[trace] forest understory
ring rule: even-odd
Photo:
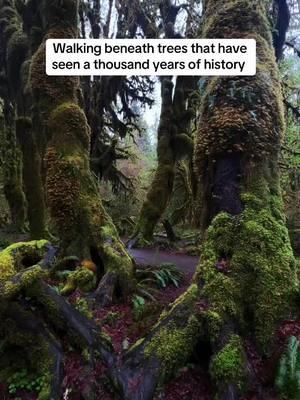
[[[293,0],[0,0],[0,400],[300,400],[300,34],[300,1]],[[45,70],[46,40],[50,39],[140,39],[229,39],[248,38],[257,40],[257,72],[255,76],[94,76],[48,76]]]

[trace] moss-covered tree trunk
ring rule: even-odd
[[[11,219],[14,229],[21,232],[25,232],[26,212],[26,202],[22,185],[22,175],[21,152],[17,145],[15,119],[15,111],[11,103],[5,99],[1,111],[2,115],[0,117],[2,119],[1,128],[1,161],[3,174],[4,192],[6,198],[9,206]]]
[[[257,388],[257,378],[247,357],[245,338],[251,339],[262,354],[267,357],[273,349],[276,330],[282,320],[293,315],[293,302],[298,286],[295,264],[283,211],[278,169],[278,157],[281,137],[284,133],[284,121],[282,100],[268,14],[269,2],[262,0],[251,2],[247,0],[206,0],[204,9],[203,34],[204,38],[254,38],[257,42],[257,75],[252,77],[223,77],[207,78],[202,95],[199,126],[195,151],[195,164],[202,195],[202,226],[205,231],[200,262],[192,285],[160,319],[148,336],[129,351],[126,363],[135,379],[141,378],[134,394],[127,395],[126,399],[152,398],[150,392],[156,384],[182,365],[195,350],[196,339],[205,338],[209,341],[212,352],[209,369],[215,389],[217,399],[228,400],[238,399],[249,389]],[[147,378],[138,374],[137,369],[148,362]]]
[[[32,130],[31,115],[32,98],[28,88],[28,75],[30,56],[30,39],[24,31],[24,22],[15,2],[11,0],[4,1],[0,0],[0,6],[1,10],[0,14],[1,26],[0,33],[3,45],[0,69],[3,69],[6,91],[5,95],[6,101],[14,110],[7,118],[7,144],[9,152],[4,151],[4,157],[10,173],[6,187],[7,197],[11,199],[10,203],[15,200],[17,204],[11,213],[24,223],[26,215],[25,205],[25,195],[28,204],[27,215],[31,237],[35,239],[46,237],[45,209],[43,183],[41,176],[41,160]],[[11,152],[11,160],[9,163],[8,156]],[[17,226],[23,225],[18,221]],[[25,194],[23,193],[23,185]]]
[[[188,98],[193,90],[196,81],[188,77],[178,77],[173,91],[173,83],[171,77],[161,77],[161,99],[162,99],[160,120],[157,135],[157,168],[144,202],[136,225],[135,231],[133,236],[137,238],[140,245],[145,241],[151,241],[155,227],[166,209],[172,192],[174,177],[176,160],[187,154],[191,154],[193,146],[193,142],[188,133],[189,124],[193,114]]]
[[[154,229],[168,202],[173,185],[175,156],[173,151],[171,142],[172,136],[172,107],[173,85],[171,77],[163,77],[161,80],[161,101],[162,99],[160,120],[157,135],[157,166],[154,177],[152,181],[145,200],[142,206],[135,230],[134,236],[138,235],[141,245],[144,240],[151,241]]]
[[[46,228],[46,219],[45,196],[42,177],[42,171],[41,158],[33,132],[32,121],[30,117],[18,117],[16,123],[16,130],[17,136],[22,153],[23,174],[24,190],[28,204],[27,211],[27,216],[29,224],[30,236],[33,239],[47,238],[49,235]]]
[[[98,279],[105,274],[114,275],[114,287],[119,289],[117,294],[126,295],[132,287],[133,281],[133,263],[119,238],[113,222],[104,209],[100,198],[98,185],[89,168],[90,130],[84,113],[78,104],[79,79],[75,77],[50,77],[45,75],[45,41],[49,38],[77,38],[77,24],[78,4],[77,0],[67,0],[63,1],[41,2],[42,15],[45,15],[45,38],[33,57],[31,65],[31,85],[35,98],[38,103],[39,111],[44,120],[44,128],[50,140],[47,149],[45,159],[47,172],[46,177],[47,199],[52,219],[61,242],[61,256],[72,255],[77,255],[82,258],[92,258],[98,268]],[[101,300],[108,301],[101,290]],[[109,296],[116,294],[114,290]]]
[[[241,338],[250,331],[261,351],[266,355],[271,350],[277,324],[286,316],[297,284],[294,259],[283,212],[278,166],[278,160],[281,137],[284,133],[284,120],[282,99],[277,67],[272,44],[271,28],[268,16],[269,1],[261,0],[253,2],[237,0],[228,2],[223,0],[207,0],[205,4],[205,14],[203,32],[204,38],[254,38],[257,43],[257,75],[250,77],[223,78],[219,77],[206,79],[201,105],[199,129],[195,152],[195,164],[202,195],[202,228],[207,228],[200,262],[195,280],[205,282],[202,295],[210,306],[218,328],[212,337],[215,354],[211,363],[212,376],[218,386],[219,398],[225,398],[230,386],[237,394],[245,389],[244,381],[246,369],[235,368],[241,363],[245,365]],[[227,360],[235,353],[241,362],[230,365]]]

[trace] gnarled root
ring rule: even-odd
[[[5,307],[1,314],[1,319],[5,322],[1,330],[1,336],[3,336],[8,346],[16,346],[25,352],[28,363],[32,364],[32,368],[37,370],[45,379],[42,391],[44,397],[39,398],[47,398],[51,400],[57,400],[61,399],[61,390],[63,375],[63,355],[61,345],[53,336],[40,319],[29,309],[28,305],[24,300],[23,304],[12,302]]]
[[[198,289],[197,285],[192,285],[189,289],[173,303],[169,311],[165,312],[149,334],[131,347],[125,355],[122,361],[122,367],[112,373],[116,375],[119,385],[119,389],[123,399],[130,400],[148,400],[152,399],[157,385],[169,377],[180,367],[185,363],[192,353],[201,333],[201,323],[196,311],[196,306]]]

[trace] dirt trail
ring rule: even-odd
[[[131,255],[135,260],[137,264],[146,265],[158,265],[165,262],[172,263],[176,264],[183,272],[188,273],[194,273],[200,257],[195,256],[191,256],[183,254],[177,253],[172,253],[165,250],[160,250],[156,248],[144,248],[134,249],[132,248],[128,250]]]

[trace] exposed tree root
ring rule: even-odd
[[[167,380],[192,357],[199,343],[210,343],[212,351],[210,363],[210,373],[217,389],[217,398],[223,400],[237,400],[248,384],[252,385],[255,379],[244,350],[242,340],[239,335],[239,328],[236,322],[220,319],[217,310],[207,298],[207,288],[197,273],[194,283],[163,313],[157,323],[145,338],[139,340],[120,358],[114,352],[110,342],[95,323],[85,317],[45,282],[41,278],[42,268],[49,268],[54,260],[53,254],[56,250],[46,243],[29,242],[3,251],[12,256],[16,266],[26,253],[26,268],[20,271],[13,277],[9,278],[9,282],[19,283],[26,274],[30,274],[37,267],[39,271],[39,275],[30,281],[26,280],[27,285],[19,286],[21,296],[16,301],[16,293],[8,298],[2,298],[1,307],[2,318],[12,321],[14,331],[26,333],[17,344],[30,353],[32,348],[37,350],[36,343],[27,342],[27,338],[38,338],[38,347],[43,350],[48,370],[48,389],[52,400],[59,400],[63,374],[62,367],[63,351],[58,339],[68,338],[68,343],[80,351],[88,350],[90,356],[89,365],[92,372],[96,360],[100,358],[107,367],[108,374],[113,386],[123,400],[151,400],[158,386]],[[115,273],[107,273],[95,293],[96,302],[114,301],[114,290],[118,277]],[[28,266],[29,261],[36,263],[36,257],[40,258],[43,253],[45,258],[38,261],[39,266]],[[225,275],[219,272],[213,278],[216,282]],[[9,336],[11,344],[16,344],[14,336]],[[5,337],[9,332],[1,330],[1,336]],[[235,301],[232,294],[227,295],[233,298],[226,301]],[[46,367],[38,365],[42,372]],[[36,310],[34,314],[31,310],[32,305]],[[28,250],[33,245],[33,251]]]
[[[49,377],[50,396],[49,400],[61,399],[61,385],[63,377],[63,354],[61,345],[53,336],[43,323],[33,312],[28,310],[28,304],[18,304],[12,301],[8,306],[2,316],[2,318],[12,318],[15,324],[18,334],[23,333],[23,337],[30,337],[34,338],[34,342],[38,344],[40,360],[44,359],[49,361],[49,364],[45,364],[44,366],[40,366],[43,373],[48,373]],[[27,354],[28,361],[32,359],[34,350],[32,347],[32,343],[23,343],[23,349]],[[46,370],[49,366],[49,371]]]
[[[118,285],[118,274],[114,271],[110,271],[105,274],[101,280],[96,290],[92,296],[98,306],[107,306],[113,303],[113,301],[116,297],[116,289]]]

